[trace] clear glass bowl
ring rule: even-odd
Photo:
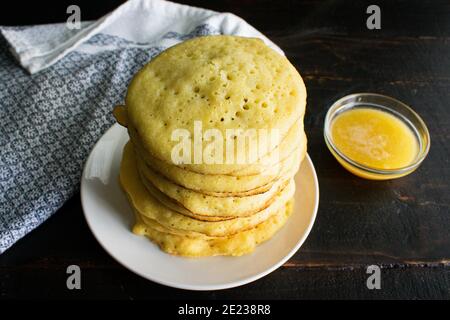
[[[430,147],[430,138],[428,130],[424,122],[417,113],[416,113],[409,107],[400,101],[390,97],[378,94],[370,93],[358,93],[346,96],[338,100],[330,107],[325,118],[324,131],[324,135],[325,141],[330,151],[342,166],[354,174],[367,179],[380,180],[384,180],[398,178],[406,175],[414,171],[420,165],[427,155]],[[381,169],[369,167],[353,160],[349,158],[339,150],[333,142],[331,131],[331,125],[336,117],[343,112],[356,108],[367,108],[367,107],[383,111],[388,112],[404,122],[412,131],[415,135],[419,144],[418,152],[413,162],[407,166],[393,169]]]

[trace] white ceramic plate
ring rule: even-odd
[[[257,280],[278,268],[296,253],[307,237],[314,223],[318,206],[319,196],[318,183],[314,167],[308,155],[304,161],[296,177],[297,190],[295,196],[294,212],[286,224],[273,238],[259,246],[252,254],[239,257],[217,257],[194,259],[172,256],[163,252],[147,238],[135,235],[130,231],[134,220],[132,211],[119,185],[118,179],[119,169],[123,147],[128,140],[128,135],[125,129],[115,123],[102,137],[93,149],[85,165],[81,183],[81,197],[82,205],[87,222],[96,239],[111,256],[128,269],[149,280],[172,287],[194,290],[214,290],[235,287]]]

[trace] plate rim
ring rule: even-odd
[[[315,195],[313,211],[308,225],[305,231],[290,251],[284,257],[267,269],[255,275],[234,281],[222,284],[201,285],[181,284],[174,282],[162,280],[146,275],[139,271],[135,270],[110,251],[107,246],[100,240],[95,231],[96,230],[91,224],[85,206],[85,188],[84,184],[90,181],[84,177],[87,169],[87,165],[90,163],[93,152],[103,138],[111,131],[120,126],[116,123],[106,130],[93,146],[84,164],[82,174],[80,181],[80,199],[84,218],[89,228],[91,233],[103,249],[117,262],[126,269],[143,278],[158,284],[179,289],[198,291],[205,291],[222,290],[241,286],[255,281],[275,271],[291,258],[300,248],[306,240],[310,233],[316,220],[317,216],[320,195],[319,194],[319,186],[318,179],[315,167],[308,153],[306,155],[306,159],[311,169],[312,173]]]

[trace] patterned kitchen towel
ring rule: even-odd
[[[262,38],[269,45],[281,52],[278,48],[260,33],[240,18],[230,13],[220,13],[159,0],[130,0],[98,21],[82,23],[80,30],[69,30],[65,24],[57,24],[27,27],[0,27],[0,90],[0,254],[54,213],[78,190],[83,165],[93,145],[114,122],[111,112],[113,107],[123,101],[128,83],[135,72],[153,57],[166,48],[192,37],[213,34],[230,34]]]

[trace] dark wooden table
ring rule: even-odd
[[[105,252],[92,236],[84,220],[78,194],[69,201],[52,218],[0,256],[0,297],[5,298],[25,297],[32,298],[112,298],[129,299],[152,298],[162,299],[229,298],[235,299],[260,298],[290,299],[299,298],[450,298],[450,146],[450,62],[450,3],[446,1],[375,1],[381,8],[381,30],[367,30],[366,25],[366,8],[370,3],[337,0],[281,1],[253,1],[247,0],[205,1],[181,1],[183,2],[220,11],[230,11],[244,18],[280,46],[302,74],[308,90],[308,106],[305,125],[309,141],[309,153],[315,164],[319,179],[321,196],[317,220],[309,237],[298,253],[281,268],[262,279],[239,288],[213,292],[191,292],[164,287],[143,279],[122,267]],[[322,135],[325,112],[334,100],[347,94],[364,91],[381,93],[395,97],[410,105],[423,117],[430,130],[432,145],[428,158],[415,173],[402,179],[384,182],[367,181],[353,176],[340,167],[326,148]],[[29,8],[34,13],[30,17],[3,12],[1,24],[26,24],[65,21],[67,2],[55,3],[46,10],[37,2]],[[83,20],[97,18],[118,5],[121,1],[91,3],[81,3]],[[70,291],[66,288],[66,267],[75,263],[82,268],[82,289]],[[381,290],[368,290],[366,286],[366,267],[372,263],[381,267]]]

